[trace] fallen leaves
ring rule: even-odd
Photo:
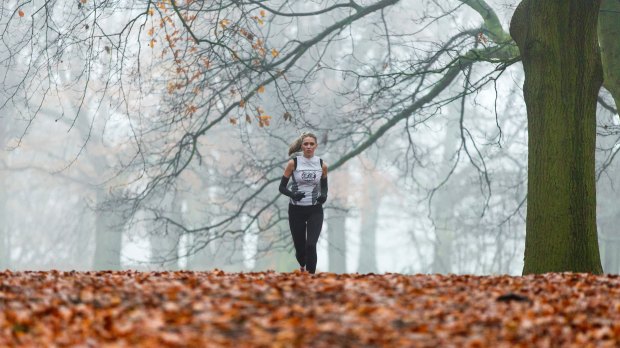
[[[617,346],[620,342],[620,278],[616,276],[596,276],[585,274],[552,274],[522,277],[454,275],[386,275],[280,273],[270,272],[228,274],[218,270],[210,272],[0,272],[0,346],[160,346],[169,347],[192,346],[307,346],[320,347],[343,346],[487,347],[510,346]]]

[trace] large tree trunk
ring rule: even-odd
[[[602,273],[596,230],[595,152],[596,99],[603,80],[596,31],[600,1],[523,0],[518,6],[512,19],[510,32],[520,50],[525,73],[524,95],[527,108],[529,152],[528,165],[528,196],[524,274],[565,271]]]

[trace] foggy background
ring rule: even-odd
[[[239,107],[239,97],[269,76],[223,74],[229,67],[204,51],[195,62],[186,54],[188,75],[200,64],[210,71],[191,87],[177,87],[177,66],[160,50],[164,33],[149,35],[149,17],[144,30],[135,32],[126,43],[123,70],[105,42],[100,42],[94,51],[74,45],[57,56],[38,55],[40,48],[9,50],[24,39],[3,34],[0,68],[4,89],[0,94],[0,269],[19,270],[97,270],[102,269],[263,271],[269,269],[286,272],[297,269],[287,218],[288,199],[276,190],[286,162],[288,146],[304,130],[319,136],[317,153],[328,165],[340,163],[328,176],[330,185],[323,228],[319,242],[317,271],[330,272],[520,274],[523,266],[527,180],[527,118],[522,94],[523,74],[520,62],[499,70],[494,63],[482,63],[462,75],[431,102],[391,128],[367,149],[341,164],[342,157],[363,142],[434,80],[433,65],[420,75],[409,73],[428,63],[441,65],[460,53],[485,44],[484,38],[455,36],[481,26],[480,15],[456,0],[444,3],[404,1],[334,32],[309,49],[286,74],[287,78],[265,86]],[[597,170],[598,230],[604,272],[620,274],[620,206],[617,202],[620,171],[618,159],[620,128],[617,114],[601,105],[598,112]],[[263,34],[265,55],[275,63],[293,42],[307,40],[351,13],[346,9],[331,11],[322,16],[283,17],[260,14],[255,8],[254,29]],[[117,28],[143,9],[137,0],[134,9],[101,18],[101,24]],[[490,1],[506,31],[515,6],[508,1]],[[18,2],[8,2],[2,8],[1,26],[28,26],[13,16]],[[317,11],[333,2],[308,1],[286,6],[295,11]],[[54,2],[58,22],[78,10]],[[234,10],[223,10],[222,17],[236,23],[242,17]],[[258,48],[239,44],[239,57],[251,56]],[[226,28],[232,24],[205,21],[205,31],[211,26]],[[30,75],[34,64],[47,78]],[[614,102],[603,89],[601,99]],[[43,62],[55,62],[48,72]],[[27,85],[19,82],[27,74]]]

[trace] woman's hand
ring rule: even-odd
[[[299,201],[305,197],[305,193],[304,192],[296,191],[298,192],[294,192],[291,197],[293,200],[294,201]]]

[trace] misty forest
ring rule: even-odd
[[[222,270],[226,272],[274,271],[291,272],[297,268],[287,217],[288,198],[277,192],[291,142],[305,131],[318,135],[317,153],[329,166],[329,197],[324,206],[325,220],[318,244],[318,272],[363,273],[514,275],[551,272],[620,273],[620,120],[617,109],[620,98],[620,1],[607,0],[558,5],[554,2],[477,0],[423,1],[371,0],[291,1],[107,0],[6,0],[0,6],[0,270]]]

